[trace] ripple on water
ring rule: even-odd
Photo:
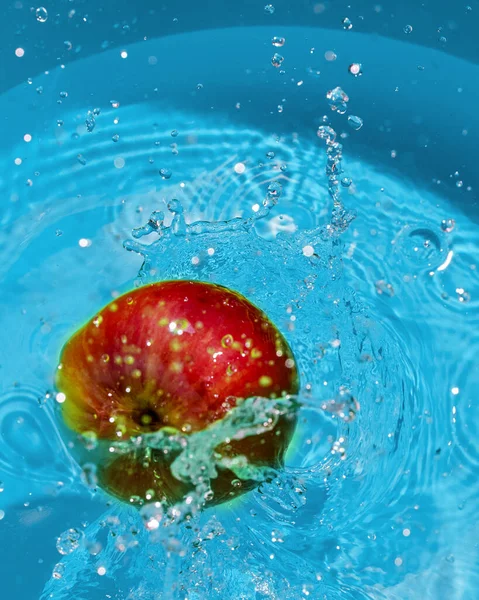
[[[0,399],[0,430],[2,441],[0,448],[0,464],[2,471],[12,476],[20,476],[35,482],[43,483],[46,488],[63,480],[62,486],[68,483],[72,484],[77,472],[65,446],[59,434],[53,413],[54,392],[43,392],[24,386],[19,386],[2,395]]]

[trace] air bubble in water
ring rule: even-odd
[[[349,102],[349,98],[347,94],[339,87],[337,87],[327,92],[326,97],[328,101],[330,108],[334,111],[340,114],[344,114],[347,109],[347,103]]]
[[[272,45],[276,47],[282,47],[285,43],[285,38],[283,37],[274,36],[272,39]]]
[[[403,29],[403,30],[405,34],[409,34],[412,33],[413,29],[413,27],[412,26],[408,24]]]
[[[47,21],[48,17],[48,13],[46,8],[44,7],[40,7],[36,9],[35,13],[37,21],[43,23]]]
[[[0,492],[1,494],[4,490],[4,484],[1,480],[0,482]]]
[[[112,107],[116,109],[117,108],[119,108],[120,104],[121,103],[116,100],[110,100],[110,103]]]
[[[114,142],[118,142],[120,138],[121,137],[117,134],[116,134],[112,136],[112,141]]]
[[[449,233],[453,231],[455,227],[455,220],[451,218],[446,219],[442,220],[441,224],[441,228],[444,232]]]
[[[348,177],[344,177],[341,181],[341,185],[346,188],[349,188],[352,184],[352,179]]]
[[[353,27],[353,25],[351,21],[348,17],[346,17],[342,20],[343,28],[346,30],[351,30]]]
[[[271,4],[267,4],[266,6],[265,4],[264,10],[266,14],[274,14],[275,10],[275,7]]]
[[[271,160],[272,159],[275,157],[275,153],[273,151],[269,151],[266,153],[266,157]]]
[[[355,77],[361,76],[362,74],[362,65],[359,63],[353,63],[349,65],[348,69],[349,73],[353,75]]]
[[[178,135],[178,131],[175,129],[174,128],[171,132],[171,136],[173,137],[177,137]]]
[[[57,549],[60,554],[65,555],[71,554],[73,552],[78,548],[82,539],[84,535],[83,532],[73,528],[71,528],[62,533],[57,539],[56,546]]]
[[[161,168],[159,171],[160,176],[165,180],[169,180],[170,179],[172,175],[172,171],[169,169],[165,168]]]
[[[277,68],[279,68],[283,62],[284,61],[284,57],[277,53],[275,53],[272,58],[271,61],[272,65]]]
[[[361,129],[363,125],[363,121],[360,117],[351,115],[349,116],[348,117],[348,123],[352,129],[353,129],[357,131]]]
[[[42,94],[43,92],[43,86],[39,86],[36,88],[36,92],[39,94]]]

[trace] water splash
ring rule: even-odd
[[[21,200],[9,203],[4,220],[10,235],[2,235],[2,280],[9,307],[1,323],[6,335],[20,345],[20,356],[36,356],[28,365],[3,353],[4,371],[19,379],[30,373],[34,381],[49,382],[59,346],[80,318],[85,318],[129,280],[139,255],[116,252],[127,228],[139,225],[154,208],[162,209],[165,228],[176,218],[179,205],[162,206],[177,198],[184,210],[176,233],[165,231],[160,238],[152,228],[153,245],[139,247],[145,263],[137,284],[178,275],[222,282],[238,288],[267,310],[286,333],[301,361],[303,387],[297,436],[284,468],[225,511],[205,510],[176,525],[174,513],[160,519],[157,530],[147,531],[138,510],[114,504],[101,518],[71,525],[85,533],[85,544],[61,559],[43,594],[64,598],[115,595],[121,587],[133,598],[171,598],[182,593],[218,599],[239,595],[296,599],[304,595],[345,599],[407,597],[420,591],[424,597],[440,597],[445,585],[463,584],[466,593],[477,588],[467,555],[475,552],[477,491],[469,482],[477,479],[479,458],[472,397],[478,383],[473,365],[477,351],[477,255],[473,224],[441,198],[363,162],[343,158],[349,177],[339,177],[345,205],[357,207],[360,218],[340,236],[331,233],[327,187],[318,173],[322,153],[304,139],[267,139],[263,132],[205,120],[195,129],[199,116],[132,108],[122,101],[120,125],[105,111],[100,123],[104,142],[84,130],[85,105],[78,120],[65,113],[62,129],[63,147],[53,140],[35,160],[37,169],[53,176],[34,181],[39,198],[34,216],[22,213],[32,190],[8,166],[20,152],[14,148],[4,171],[9,187]],[[282,183],[281,199],[247,230],[189,233],[187,227],[199,221],[248,220],[261,210],[271,179]],[[170,184],[157,175],[172,150],[164,143],[174,126],[199,142],[180,148]],[[96,476],[84,467],[82,499],[90,505]],[[352,421],[345,419],[350,410],[334,410],[343,389],[347,390],[345,409],[361,404]],[[34,275],[18,281],[18,270],[10,267],[19,256]],[[91,233],[77,231],[78,217],[91,213]],[[447,235],[440,224],[446,214],[458,223]],[[123,170],[113,166],[120,146],[126,161]],[[12,327],[11,310],[29,309]],[[8,473],[2,498],[10,492],[14,476]],[[79,124],[84,132],[77,139],[67,137]],[[9,523],[13,509],[5,507],[2,526]],[[469,292],[469,302],[460,302],[456,290]],[[23,240],[21,248],[11,252],[10,240]],[[52,260],[40,255],[47,239]],[[89,158],[85,166],[75,162],[78,152]],[[122,144],[112,144],[110,137],[119,130]],[[95,283],[86,295],[84,287],[94,273]],[[53,542],[69,525],[51,531]],[[80,247],[77,238],[93,240],[91,246]],[[23,474],[36,473],[36,466],[27,463]],[[264,161],[272,147],[276,157]],[[22,457],[13,455],[14,464],[22,464]],[[95,498],[107,501],[99,490]],[[397,244],[390,244],[402,232]]]

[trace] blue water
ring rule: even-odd
[[[35,77],[0,97],[0,111],[7,125],[1,141],[0,328],[2,334],[0,400],[0,514],[2,587],[5,597],[75,599],[328,599],[476,599],[479,580],[477,501],[479,460],[477,425],[479,292],[475,149],[479,135],[475,110],[477,66],[435,50],[348,32],[275,27],[223,30],[148,41],[103,53]],[[118,293],[151,280],[185,277],[214,281],[241,291],[269,314],[290,341],[301,368],[300,422],[283,472],[240,499],[150,533],[138,512],[89,487],[58,422],[53,376],[61,347],[75,329]],[[329,233],[333,205],[325,172],[325,143],[315,135],[326,114],[344,144],[344,171],[353,183],[340,189],[343,205],[356,216],[342,234]],[[188,222],[207,221],[209,225],[135,239],[131,231],[146,224],[152,211],[163,210],[169,226],[173,216],[166,205],[178,198]],[[351,98],[345,116],[331,113],[325,93],[340,84]],[[252,222],[273,181],[281,183],[281,196],[266,218]],[[78,544],[56,542],[69,528],[75,528]],[[348,115],[361,116],[365,125],[356,132],[347,123]],[[361,62],[364,75],[354,78],[347,70],[350,63]],[[279,34],[287,38],[284,48],[273,48],[270,39]],[[279,70],[270,65],[275,51],[286,59]],[[234,227],[223,222],[241,216],[249,225]],[[327,61],[323,53],[335,50],[337,60]],[[341,401],[354,411],[342,417]]]

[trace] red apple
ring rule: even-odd
[[[223,417],[240,400],[255,396],[274,398],[298,392],[298,378],[296,364],[287,342],[265,314],[239,294],[220,286],[201,282],[180,280],[162,282],[141,287],[112,301],[67,341],[62,351],[56,382],[58,389],[66,396],[61,411],[68,427],[79,434],[92,433],[101,441],[124,441],[166,428],[187,434],[203,430]],[[132,495],[143,499],[147,491],[153,490],[156,496],[170,502],[180,499],[188,490],[188,485],[174,478],[169,468],[174,456],[165,457],[162,452],[135,448],[133,444],[131,451],[119,455],[105,456],[98,465],[100,484],[111,493],[127,501]],[[273,430],[222,445],[216,450],[228,457],[243,455],[253,464],[279,466],[293,433],[296,419],[294,414],[281,415]],[[234,495],[230,482],[237,477],[227,469],[220,469],[211,484],[217,502]],[[252,482],[245,482],[243,489],[251,488]]]

